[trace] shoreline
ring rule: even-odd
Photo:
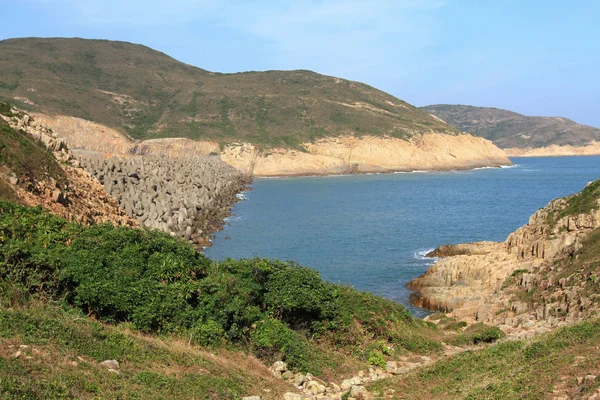
[[[512,159],[513,158],[549,158],[572,157],[595,157],[600,156],[600,151],[599,153],[589,154],[572,153],[570,154],[523,154],[517,155],[507,154],[508,157]]]
[[[253,179],[280,179],[285,178],[334,177],[345,177],[367,175],[401,174],[422,173],[457,172],[471,171],[489,169],[506,169],[513,168],[517,165],[511,163],[510,165],[502,164],[467,167],[443,168],[421,169],[394,169],[388,170],[340,173],[303,173],[280,175],[254,175]]]

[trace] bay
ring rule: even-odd
[[[530,215],[553,199],[580,191],[588,182],[600,178],[600,156],[578,157],[514,158],[515,167],[482,169],[465,171],[428,172],[339,176],[256,179],[250,191],[244,194],[245,199],[234,206],[233,213],[222,231],[216,234],[212,245],[204,253],[212,259],[262,257],[292,260],[318,270],[323,278],[332,282],[348,284],[404,304],[418,317],[426,314],[423,310],[410,306],[408,299],[410,292],[404,284],[426,271],[433,261],[422,257],[426,252],[441,244],[489,240],[502,241],[511,232],[528,221]]]

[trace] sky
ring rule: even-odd
[[[600,128],[600,0],[287,0],[0,0],[2,15],[0,39],[19,37],[75,37],[119,40],[142,44],[165,53],[179,60],[211,71],[230,72],[282,69],[305,69],[366,83],[418,106],[443,103],[498,107],[530,115],[561,116]]]

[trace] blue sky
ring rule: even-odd
[[[32,36],[102,38],[140,43],[164,52],[182,61],[205,69],[222,72],[277,69],[306,69],[367,83],[418,106],[439,103],[452,103],[499,107],[531,115],[565,116],[579,122],[600,127],[600,22],[600,0],[291,0],[287,1],[225,0],[0,0],[2,15],[0,38]]]

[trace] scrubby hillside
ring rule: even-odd
[[[348,287],[323,282],[316,271],[295,264],[263,259],[210,261],[186,243],[161,232],[103,225],[85,226],[53,216],[39,208],[28,208],[0,202],[0,350],[6,358],[0,358],[0,393],[33,393],[35,397],[117,397],[115,392],[127,397],[163,398],[175,392],[179,397],[214,398],[234,398],[262,386],[274,390],[283,387],[257,369],[251,373],[259,382],[240,376],[240,369],[257,365],[251,358],[240,365],[219,365],[225,360],[212,358],[198,349],[230,349],[232,359],[242,359],[241,352],[254,355],[267,364],[282,359],[293,372],[310,372],[322,379],[316,385],[339,382],[372,365],[380,370],[359,377],[351,386],[381,378],[397,371],[385,362],[410,354],[428,354],[434,357],[442,352],[444,333],[433,325],[414,318],[400,305]],[[115,357],[122,365],[121,374],[114,376],[98,363]],[[327,391],[338,398],[342,395],[342,388],[330,385]],[[195,376],[211,374],[206,384],[195,383]],[[48,362],[58,354],[63,354],[48,370]],[[280,398],[276,392],[266,393],[264,398]],[[282,378],[299,379],[297,374],[291,373]]]
[[[558,117],[535,117],[522,115],[514,112],[495,108],[440,104],[422,107],[423,110],[436,116],[463,131],[472,133],[490,140],[503,149],[516,148],[542,148],[550,146],[585,146],[592,142],[600,142],[600,129],[580,124],[566,118]]]
[[[276,71],[224,74],[209,72],[180,62],[164,54],[140,45],[102,40],[26,38],[0,41],[0,95],[15,101],[17,105],[28,110],[79,117],[119,129],[137,139],[168,137],[183,137],[221,142],[241,141],[269,147],[294,147],[321,137],[349,134],[382,136],[387,135],[406,139],[428,132],[455,134],[459,132],[454,128],[403,101],[364,84],[321,75],[310,71]]]
[[[494,345],[488,348],[463,353],[438,362],[409,374],[378,382],[367,387],[370,391],[387,394],[387,399],[492,399],[512,400],[523,399],[550,399],[554,400],[575,399],[600,400],[600,320],[593,319],[540,336],[530,340],[510,341]]]

